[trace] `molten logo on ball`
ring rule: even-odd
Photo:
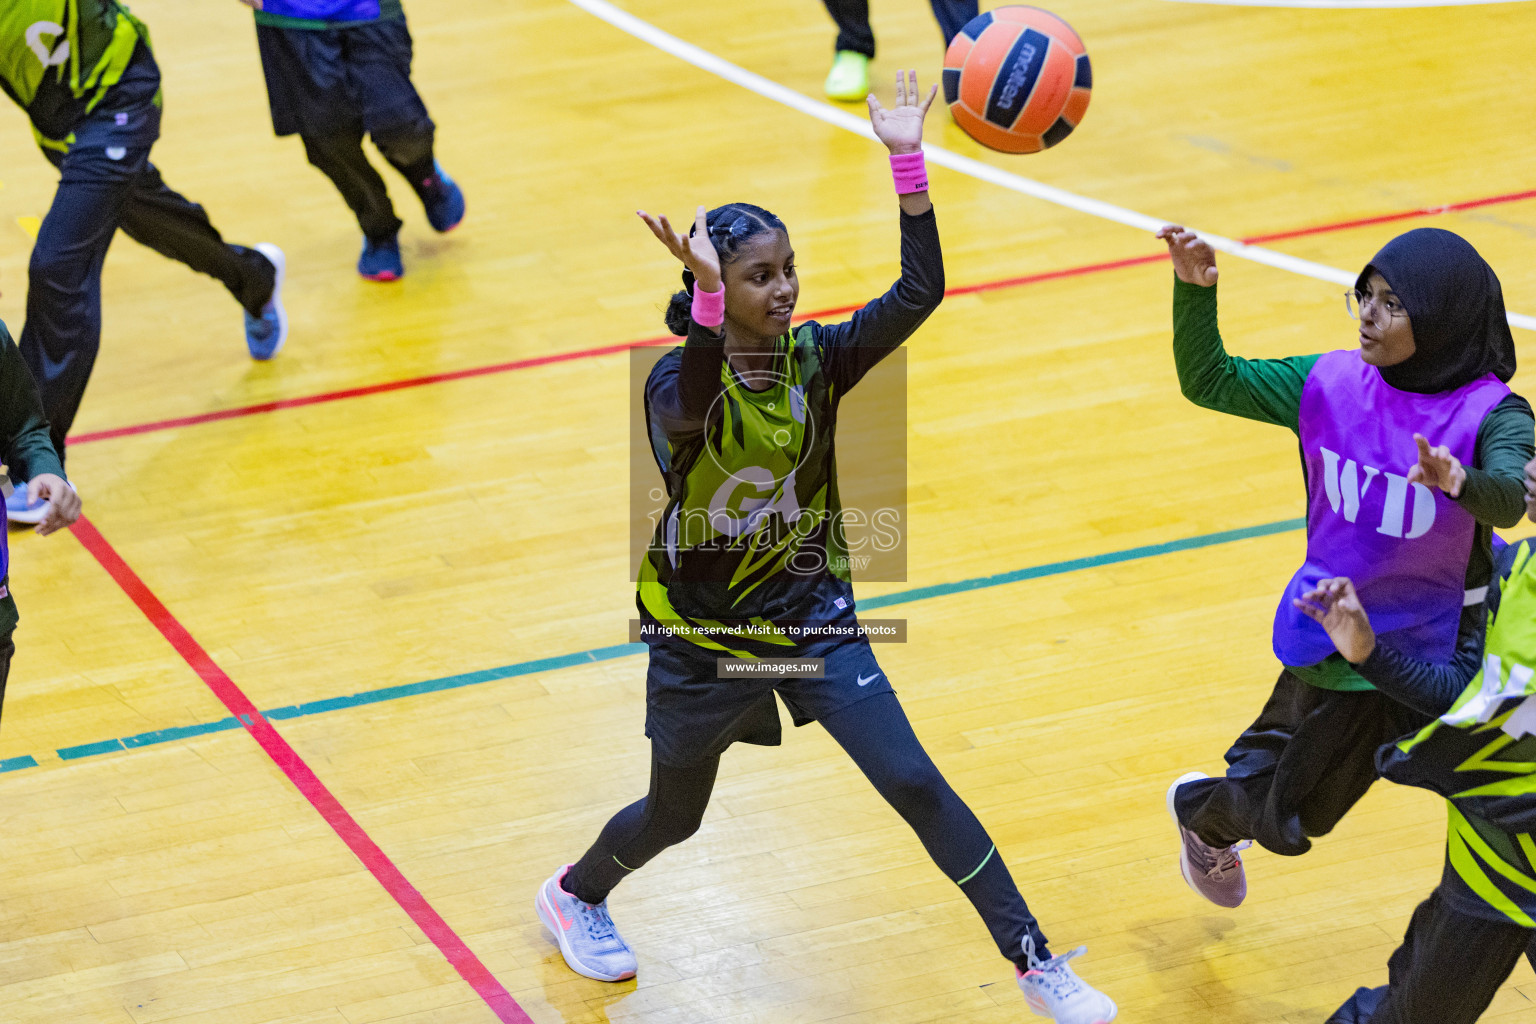
[[[1030,77],[1031,63],[1037,51],[1034,44],[1026,41],[998,99],[998,104],[1003,107],[1012,108],[1020,90]]]

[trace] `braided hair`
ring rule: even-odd
[[[733,262],[747,242],[765,233],[776,231],[788,233],[779,217],[760,207],[744,203],[730,203],[709,211],[706,218],[708,237],[718,255],[722,267]],[[693,273],[685,268],[682,273],[683,289],[673,294],[665,312],[665,322],[670,332],[678,336],[687,336],[691,320],[691,305],[695,281]],[[689,230],[694,235],[696,227]]]

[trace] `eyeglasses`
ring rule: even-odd
[[[1366,319],[1383,326],[1399,316],[1407,317],[1406,308],[1394,297],[1378,298],[1367,293],[1351,290],[1344,293],[1346,309],[1350,317],[1356,320]]]

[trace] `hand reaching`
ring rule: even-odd
[[[937,93],[937,85],[933,86],[925,99],[920,98],[916,71],[898,72],[896,82],[896,105],[888,110],[881,105],[877,97],[871,92],[867,98],[872,128],[878,139],[884,143],[892,154],[921,152],[922,146],[922,130],[925,116]]]
[[[1527,463],[1524,469],[1526,496],[1525,500],[1527,515],[1532,521],[1536,521],[1536,458]]]
[[[1345,577],[1320,580],[1315,588],[1297,599],[1293,599],[1293,605],[1322,626],[1346,660],[1357,665],[1365,661],[1375,648],[1375,635],[1367,614],[1350,579]]]
[[[707,209],[702,205],[697,207],[695,223],[692,234],[680,236],[674,231],[666,216],[653,217],[644,211],[636,211],[656,237],[692,272],[699,287],[708,292],[716,292],[723,288],[719,257],[709,237],[707,225]]]
[[[1157,231],[1156,237],[1166,241],[1177,277],[1187,283],[1208,287],[1216,283],[1218,272],[1215,261],[1214,249],[1194,232],[1179,225],[1168,224]]]
[[[1408,470],[1407,478],[1410,483],[1418,483],[1439,488],[1452,498],[1458,498],[1466,479],[1466,471],[1457,458],[1451,454],[1447,446],[1431,447],[1424,436],[1414,433],[1414,438],[1417,443],[1419,462]],[[1529,490],[1529,467],[1527,467],[1527,485]]]
[[[47,535],[72,524],[79,518],[82,503],[75,489],[63,479],[53,474],[40,474],[28,483],[28,502],[42,499],[48,501],[42,517],[35,529],[38,534]]]

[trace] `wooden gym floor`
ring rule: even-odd
[[[625,544],[629,342],[655,338],[677,269],[632,214],[748,199],[781,214],[800,253],[804,313],[859,304],[896,276],[896,203],[876,144],[691,64],[565,0],[409,0],[419,85],[439,125],[440,157],[470,198],[464,227],[436,237],[397,177],[408,277],[385,287],[355,277],[356,225],[294,139],[273,139],[248,11],[229,0],[136,0],[165,70],[166,122],[154,161],[236,241],[274,240],[288,251],[293,335],[279,359],[254,365],[242,351],[238,309],[216,284],[121,238],[106,263],[104,344],[69,456],[91,525],[50,539],[13,533],[13,585],[23,616],[0,736],[0,1017],[18,1024],[453,1024],[494,1020],[890,1024],[1021,1021],[1028,1012],[970,907],[822,732],[792,729],[782,748],[735,748],[702,831],[617,889],[612,910],[641,960],[640,982],[606,986],[569,973],[532,913],[533,889],[646,786],[642,658],[622,646],[633,607]],[[1383,785],[1304,859],[1250,853],[1251,899],[1234,913],[1204,905],[1180,881],[1163,791],[1185,769],[1218,770],[1225,745],[1255,714],[1277,671],[1266,640],[1274,599],[1301,553],[1302,488],[1291,434],[1194,409],[1179,396],[1169,349],[1170,273],[1147,231],[931,163],[952,296],[909,345],[910,580],[859,588],[910,622],[911,642],[878,649],[925,743],[989,828],[1058,949],[1088,944],[1080,972],[1120,1001],[1122,1022],[1318,1023],[1358,985],[1379,983],[1411,909],[1438,878],[1445,814],[1430,794]],[[1433,223],[1469,237],[1500,272],[1511,311],[1536,314],[1532,3],[1394,10],[1305,10],[1141,0],[1053,0],[1093,53],[1094,105],[1076,135],[1043,156],[985,153],[935,110],[929,142],[1075,195],[1211,231],[1351,274],[1396,231]],[[816,0],[759,4],[621,0],[635,18],[818,103],[833,33]],[[1338,284],[1279,266],[1222,256],[1222,322],[1232,351],[1262,358],[1350,345]],[[20,333],[30,237],[56,181],[14,110],[0,118],[0,316]],[[900,65],[936,82],[941,40],[922,0],[877,0],[880,95]],[[1485,1020],[1536,1022],[1536,979],[1522,962]],[[908,591],[1019,570],[1016,581],[928,596]]]

